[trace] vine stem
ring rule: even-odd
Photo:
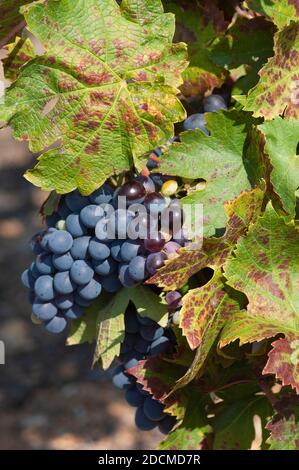
[[[26,26],[26,22],[27,21],[23,20],[15,26],[0,42],[0,49],[4,46],[19,32]]]

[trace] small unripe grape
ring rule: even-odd
[[[59,230],[66,230],[66,221],[62,219],[60,220],[56,223],[56,228]]]
[[[161,192],[163,196],[171,196],[175,194],[178,188],[178,184],[177,181],[173,180],[169,180],[165,182],[164,182],[163,186],[162,184]]]
[[[180,324],[181,312],[182,311],[178,310],[175,312],[174,313],[172,317],[172,320],[174,325],[178,325]]]

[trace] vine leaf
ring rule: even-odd
[[[223,265],[235,246],[239,238],[243,236],[246,232],[250,223],[254,222],[260,213],[264,194],[260,189],[257,188],[249,192],[244,192],[233,200],[225,204],[225,209],[228,220],[225,234],[221,237],[215,238],[204,238],[202,249],[182,249],[177,257],[169,261],[147,282],[155,284],[168,290],[174,290],[184,285],[192,275],[206,267],[210,267],[215,270]]]
[[[189,345],[191,349],[197,349],[194,359],[187,371],[176,383],[172,390],[172,393],[191,382],[200,372],[217,337],[224,324],[229,318],[233,318],[239,309],[238,303],[225,292],[223,283],[221,279],[221,270],[215,272],[213,278],[205,285],[199,288],[190,290],[187,295],[183,298],[183,304],[181,312],[181,320],[180,325],[183,330],[183,334],[186,335]]]
[[[285,338],[277,341],[269,355],[269,360],[262,373],[273,373],[286,384],[290,384],[299,391],[298,343],[299,339],[298,318],[298,307],[299,257],[298,253],[299,233],[294,226],[284,224],[283,218],[279,216],[269,203],[266,211],[248,231],[247,235],[238,242],[235,252],[235,258],[230,258],[225,267],[225,275],[228,280],[228,284],[237,290],[244,292],[248,299],[247,312],[240,312],[233,320],[227,322],[221,334],[220,341],[221,347],[240,337],[240,344],[248,342],[259,341],[264,338],[274,337],[278,334],[284,334]]]
[[[236,97],[244,106],[244,110],[249,111],[253,111],[253,116],[257,117],[261,116],[268,120],[272,119],[283,113],[285,117],[298,119],[299,115],[298,82],[299,40],[299,23],[292,22],[290,25],[277,33],[274,38],[274,56],[268,60],[267,64],[259,71],[260,79],[258,83],[249,93],[247,97],[242,96]]]
[[[190,290],[183,298],[183,304],[181,310],[180,324],[183,334],[187,338],[190,348],[193,349],[200,347],[200,356],[206,356],[212,345],[222,325],[226,319],[233,315],[236,306],[236,302],[229,298],[223,288],[223,283],[221,279],[221,270],[215,272],[213,277],[208,283],[201,287]]]
[[[215,418],[211,419],[214,431],[214,450],[247,450],[251,448],[251,444],[255,437],[254,422],[253,420],[255,415],[260,416],[264,439],[268,437],[268,433],[265,429],[265,425],[273,411],[269,402],[265,396],[255,395],[233,403],[220,405],[220,410],[215,414]]]
[[[269,18],[276,24],[279,29],[289,25],[294,18],[299,17],[299,5],[297,0],[271,0],[271,3],[267,0],[248,0],[247,2],[251,9]]]
[[[205,135],[199,130],[188,131],[181,134],[181,143],[174,143],[163,156],[158,171],[164,173],[191,179],[202,179],[206,181],[206,186],[201,190],[191,189],[188,195],[181,199],[182,204],[203,204],[204,216],[204,223],[203,230],[205,236],[213,235],[216,229],[225,227],[226,219],[223,204],[237,196],[243,191],[251,188],[243,162],[243,149],[247,134],[247,124],[243,122],[238,122],[239,115],[234,112],[225,113],[210,113],[207,118],[207,126],[211,133],[210,137]]]
[[[283,385],[289,385],[296,390],[297,394],[299,394],[299,334],[296,335],[289,335],[285,338],[281,338],[272,343],[273,348],[268,355],[268,361],[263,371],[263,374],[275,374],[276,378],[280,379]]]
[[[211,54],[212,60],[219,66],[231,71],[245,65],[244,72],[234,87],[241,88],[243,92],[248,92],[249,89],[257,84],[259,78],[257,73],[265,63],[269,57],[273,56],[273,37],[275,28],[273,24],[261,17],[249,19],[240,18],[230,27],[224,36],[217,38],[212,47]]]
[[[218,66],[212,61],[210,52],[212,44],[215,38],[222,35],[228,26],[228,22],[224,18],[224,12],[220,10],[215,0],[204,0],[199,3],[185,1],[177,3],[165,1],[165,8],[175,14],[176,18],[176,39],[187,43],[190,61],[190,65],[183,73],[184,82],[180,89],[185,96],[192,96],[203,97],[205,93],[212,92],[214,88],[221,86],[225,79],[225,72],[223,68]]]
[[[180,425],[175,430],[168,434],[165,440],[160,443],[158,449],[161,450],[199,450],[205,447],[205,440],[212,431],[212,427],[208,422],[205,411],[205,406],[207,402],[207,398],[205,396],[199,399],[197,394],[194,393],[190,398],[186,407],[185,417]]]
[[[174,16],[170,13],[164,15],[161,0],[125,0],[119,5],[113,0],[83,0],[79,2],[50,0],[46,2],[35,2],[23,9],[29,29],[45,46],[45,54],[28,63],[23,69],[18,79],[7,91],[2,113],[12,127],[16,138],[29,141],[30,149],[34,152],[41,152],[59,139],[62,143],[59,148],[49,150],[42,154],[36,167],[25,174],[29,181],[45,190],[55,190],[59,193],[66,193],[78,187],[82,194],[88,195],[102,184],[107,177],[131,168],[134,162],[138,170],[143,167],[145,153],[173,136],[173,124],[185,118],[185,112],[177,97],[178,87],[182,82],[181,73],[187,65],[185,44],[172,44],[174,29]]]
[[[1,19],[0,28],[0,48],[8,42],[15,39],[14,38],[17,33],[11,34],[17,26],[23,19],[20,9],[23,5],[30,3],[33,0],[1,0],[0,7],[0,15]],[[3,40],[5,42],[2,44]],[[25,22],[23,26],[25,26]],[[4,39],[8,38],[8,40]]]
[[[104,369],[109,368],[115,357],[119,355],[120,351],[120,346],[124,339],[125,330],[124,323],[124,315],[130,301],[134,304],[139,314],[150,318],[166,327],[167,319],[167,306],[163,304],[161,298],[147,287],[139,286],[135,288],[122,289],[111,297],[108,301],[103,300],[100,307],[97,312],[96,339],[96,347],[94,355],[94,364],[100,360]]]
[[[267,442],[270,445],[269,450],[299,450],[299,427],[298,416],[295,416],[295,414],[291,414],[290,416],[286,417],[278,415],[274,416],[268,424],[267,422],[266,428],[270,431],[270,435]]]
[[[170,414],[180,419],[184,416],[186,407],[187,397],[186,389],[168,396],[177,380],[184,372],[185,368],[175,362],[168,361],[164,358],[158,356],[139,361],[137,365],[129,369],[130,374],[132,374],[143,387],[147,391],[151,393],[154,398],[165,404],[165,411]]]
[[[34,48],[29,38],[25,38],[24,40],[17,36],[14,42],[7,45],[2,49],[7,53],[7,57],[3,61],[5,77],[13,82],[18,77],[21,67],[23,66],[30,60],[35,56]]]
[[[299,157],[297,154],[297,148],[299,140],[299,123],[293,120],[286,120],[279,117],[274,120],[265,123],[259,126],[259,130],[263,133],[265,140],[264,152],[267,154],[268,160],[267,168],[271,167],[270,179],[274,193],[280,199],[280,205],[284,212],[294,217],[296,201],[295,192],[299,186]]]

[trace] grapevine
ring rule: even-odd
[[[299,449],[299,297],[299,237],[298,226],[299,166],[298,82],[299,62],[299,5],[297,1],[235,1],[199,0],[194,2],[170,0],[43,0],[36,2],[6,0],[0,3],[0,12],[4,19],[0,27],[1,69],[4,84],[0,102],[1,127],[11,126],[14,138],[28,142],[30,151],[38,156],[36,165],[25,172],[25,178],[46,193],[40,212],[45,228],[30,239],[33,261],[20,276],[32,307],[31,321],[55,335],[67,330],[69,346],[86,342],[94,344],[94,366],[107,370],[114,385],[123,391],[128,406],[135,407],[135,424],[141,431],[161,430],[160,450],[252,449],[255,436],[254,417],[258,416],[261,427],[260,450]]]

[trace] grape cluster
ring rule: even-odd
[[[183,126],[185,131],[186,130],[200,129],[207,135],[209,135],[209,131],[205,126],[205,113],[210,112],[216,112],[220,110],[227,110],[227,105],[224,99],[220,94],[214,94],[204,98],[202,104],[204,113],[196,113],[189,116],[184,122]]]
[[[37,323],[42,323],[49,332],[58,333],[64,330],[68,319],[77,319],[103,290],[113,294],[123,287],[134,287],[153,274],[187,242],[181,230],[177,231],[177,227],[181,228],[183,221],[183,212],[177,199],[173,197],[179,187],[177,181],[157,175],[162,181],[156,181],[154,175],[150,177],[138,176],[114,190],[107,182],[88,197],[82,196],[77,190],[61,197],[57,211],[46,218],[48,229],[33,237],[31,246],[36,258],[29,268],[22,275],[23,284],[29,289],[29,298],[32,305],[32,320]],[[142,214],[136,212],[133,207],[139,204],[145,209]],[[161,226],[162,217],[169,222],[166,228]],[[126,204],[120,207],[119,201],[124,196]],[[156,230],[154,236],[148,228],[153,226]]]
[[[163,353],[172,352],[175,346],[175,338],[170,328],[163,328],[149,318],[138,315],[134,309],[129,307],[125,315],[125,339],[121,346],[120,363],[113,371],[113,382],[116,387],[125,391],[125,398],[129,405],[136,407],[135,420],[136,426],[141,430],[153,430],[157,425],[161,432],[168,434],[175,424],[177,420],[164,412],[164,405],[159,401],[154,399],[149,392],[145,391],[142,387],[130,373],[130,368],[136,366],[140,360]]]

